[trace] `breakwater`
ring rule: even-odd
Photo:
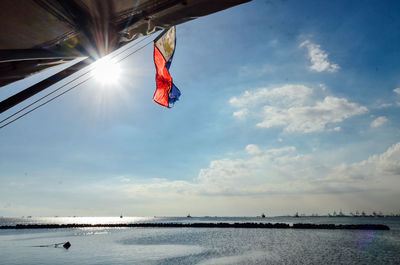
[[[147,228],[252,228],[275,229],[317,229],[340,230],[391,230],[388,226],[380,224],[323,224],[297,223],[292,225],[285,223],[128,223],[106,224],[76,224],[19,224],[8,226],[0,226],[0,229],[50,229],[73,228],[94,228],[98,227],[121,228],[133,228],[138,227]]]

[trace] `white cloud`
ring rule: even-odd
[[[398,95],[400,95],[400,88],[395,88],[393,91]]]
[[[340,68],[338,64],[334,64],[330,62],[329,62],[327,53],[321,49],[320,45],[317,45],[313,43],[308,40],[306,40],[300,44],[300,47],[306,47],[308,50],[308,56],[310,60],[312,65],[310,67],[311,70],[319,72],[327,71],[330,72],[335,72]]]
[[[267,88],[262,88],[257,90],[253,92],[249,91],[245,91],[240,97],[235,97],[231,98],[229,102],[233,105],[237,107],[250,106],[255,106],[269,102],[275,102],[277,99],[279,102],[283,102],[290,105],[298,105],[305,101],[308,96],[312,94],[312,89],[303,85],[294,85],[290,84],[277,87],[271,89]]]
[[[393,106],[393,104],[391,103],[383,103],[379,105],[375,108],[380,109],[387,108]]]
[[[356,103],[351,102],[344,98],[340,98],[332,96],[326,96],[320,99],[316,98],[314,90],[304,85],[285,85],[280,87],[268,88],[262,88],[251,92],[246,90],[240,97],[234,97],[230,99],[230,103],[235,106],[246,108],[246,116],[251,115],[262,120],[256,124],[262,128],[283,127],[285,131],[306,133],[319,132],[327,130],[332,131],[339,131],[340,127],[335,125],[332,129],[332,125],[336,124],[356,115],[365,114],[369,109]]]
[[[396,184],[400,179],[400,141],[387,149],[384,153],[372,155],[367,159],[357,163],[345,164],[332,168],[331,173],[324,179],[328,182],[341,182],[352,183],[367,190],[369,188],[373,188],[384,187],[388,189],[393,185],[398,185]]]
[[[243,109],[242,109],[233,113],[233,116],[240,119],[244,119],[248,114],[248,110],[249,109],[245,108]]]
[[[319,154],[304,154],[297,152],[296,148],[291,146],[275,149],[268,149],[262,150],[258,147],[259,152],[250,157],[235,159],[225,158],[211,161],[209,167],[201,169],[197,178],[193,181],[172,181],[159,179],[150,183],[130,186],[129,192],[134,196],[151,198],[191,196],[211,196],[220,197],[279,195],[302,194],[311,195],[326,194],[363,193],[367,197],[369,192],[377,190],[395,192],[400,184],[400,141],[390,147],[384,153],[372,155],[368,159],[349,164],[332,165]],[[246,153],[248,150],[250,145],[245,148]]]
[[[254,155],[260,154],[261,152],[261,151],[258,146],[253,144],[250,144],[246,146],[246,150],[249,154]]]
[[[387,122],[388,122],[388,120],[385,116],[381,116],[377,118],[371,122],[370,126],[371,128],[375,128],[379,127],[383,125]]]
[[[71,189],[77,194],[83,194],[90,199],[83,210],[78,211],[80,215],[90,210],[94,203],[106,209],[124,209],[124,212],[135,212],[144,215],[181,215],[189,213],[193,215],[254,215],[267,211],[268,215],[284,214],[304,211],[326,213],[328,209],[342,209],[348,212],[355,209],[369,211],[376,210],[389,211],[398,210],[398,204],[400,180],[400,141],[383,151],[355,163],[338,163],[318,152],[305,153],[297,150],[293,145],[274,149],[257,146],[259,153],[249,156],[247,146],[240,152],[235,152],[235,158],[227,157],[211,161],[209,165],[200,170],[196,178],[192,180],[174,180],[158,178],[136,180],[130,177],[130,182],[118,182],[116,177],[103,181],[96,180],[96,185],[78,185]],[[22,211],[15,203],[7,209],[4,201],[3,211],[12,213],[15,209]],[[49,208],[37,210],[46,214]],[[77,214],[74,209],[69,215]],[[329,150],[340,156],[335,150]]]
[[[291,132],[300,132],[307,133],[323,131],[327,128],[327,124],[342,122],[343,120],[353,116],[365,113],[368,109],[355,103],[349,102],[346,98],[326,97],[323,101],[318,101],[312,106],[300,106],[292,107],[288,109],[269,106],[265,106],[264,109],[265,114],[263,121],[257,124],[258,127],[268,128],[276,126],[284,126],[286,131]]]
[[[128,178],[123,176],[119,176],[118,178],[117,176],[118,181],[122,183],[129,183],[131,180]]]

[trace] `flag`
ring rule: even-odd
[[[154,41],[154,61],[156,69],[156,90],[153,96],[153,100],[157,103],[163,106],[171,108],[179,98],[181,94],[179,89],[174,85],[172,78],[169,72],[169,70],[175,50],[176,42],[175,26],[163,31]]]

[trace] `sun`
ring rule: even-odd
[[[92,73],[96,81],[97,81],[103,85],[113,85],[117,84],[119,80],[121,75],[121,70],[122,72],[120,65],[114,61],[108,58],[103,58],[96,61]]]

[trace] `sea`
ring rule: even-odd
[[[0,265],[15,265],[19,264],[36,265],[77,264],[82,265],[95,264],[100,265],[131,264],[197,264],[201,265],[218,264],[391,264],[400,264],[400,217],[286,217],[148,217],[34,217],[12,218],[0,218],[0,226],[23,224],[68,224],[73,223],[90,224],[139,223],[212,223],[260,222],[273,223],[357,224],[384,224],[390,227],[390,231],[332,230],[233,228],[153,228],[149,227],[121,228],[101,228],[33,229],[0,229]],[[66,249],[56,243],[71,242],[71,247]]]

